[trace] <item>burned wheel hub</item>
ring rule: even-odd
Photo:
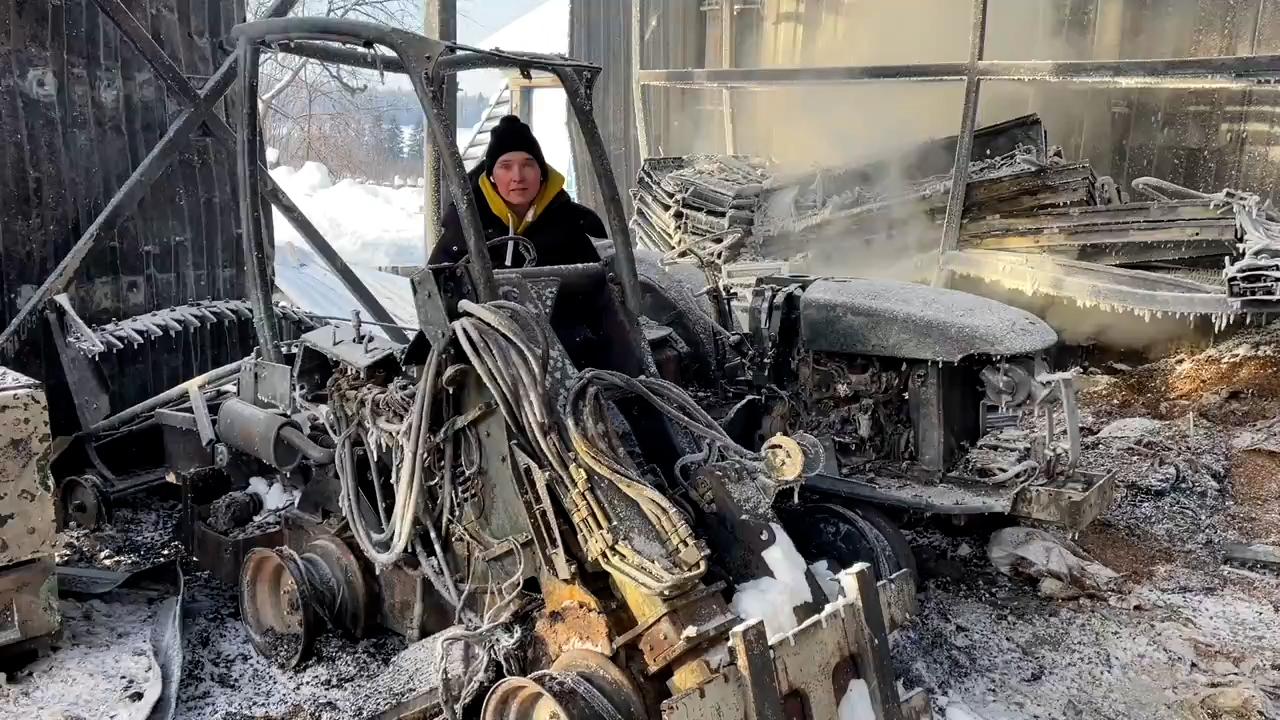
[[[241,572],[241,605],[243,621],[252,643],[259,653],[281,667],[294,668],[309,656],[316,636],[323,628],[325,622],[349,636],[357,639],[363,636],[368,616],[368,586],[358,562],[347,546],[337,537],[316,538],[301,555],[288,548],[255,549],[246,556]]]
[[[111,517],[110,492],[99,478],[92,475],[67,478],[61,485],[60,500],[65,526],[89,530],[93,530],[104,524],[109,524]]]
[[[481,716],[482,720],[620,720],[645,717],[644,705],[632,680],[605,655],[590,650],[570,650],[560,657],[551,670],[537,672],[527,677],[508,677],[496,684],[486,697]]]
[[[294,668],[310,654],[319,625],[299,557],[289,548],[267,549],[258,547],[247,554],[241,568],[240,596],[242,619],[251,642],[258,652],[278,666],[285,668]]]
[[[831,560],[840,568],[847,568],[859,562],[866,562],[871,566],[878,580],[885,580],[904,568],[918,578],[913,554],[906,539],[892,521],[871,506],[861,505],[852,508],[833,504],[816,504],[787,509],[781,516],[785,528],[801,554],[809,562]]]

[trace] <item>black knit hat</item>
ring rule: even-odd
[[[545,181],[548,175],[548,170],[540,145],[528,125],[514,115],[507,115],[490,131],[490,138],[485,157],[485,175],[492,177],[495,165],[502,156],[511,152],[526,152],[537,162]]]

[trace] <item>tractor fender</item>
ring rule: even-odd
[[[805,291],[800,302],[801,339],[810,351],[868,355],[930,361],[955,362],[968,356],[982,355],[1002,357],[1035,354],[1057,343],[1056,331],[1035,315],[994,300],[963,292],[898,281],[861,279],[826,279],[813,282]]]

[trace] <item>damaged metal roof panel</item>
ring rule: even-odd
[[[971,355],[1009,356],[1031,354],[1045,349],[1058,342],[1055,331],[1034,315],[990,299],[962,292],[896,281],[851,279],[814,281],[801,300],[802,339],[809,350],[954,362]]]

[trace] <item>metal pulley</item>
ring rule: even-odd
[[[766,469],[772,479],[779,482],[792,483],[819,472],[825,463],[825,452],[819,440],[808,433],[797,433],[789,437],[779,433],[764,442],[761,449]]]
[[[1017,365],[1002,364],[998,365],[989,365],[979,373],[983,383],[987,401],[991,404],[1003,408],[1020,406],[1028,400],[1036,383],[1029,372]]]

